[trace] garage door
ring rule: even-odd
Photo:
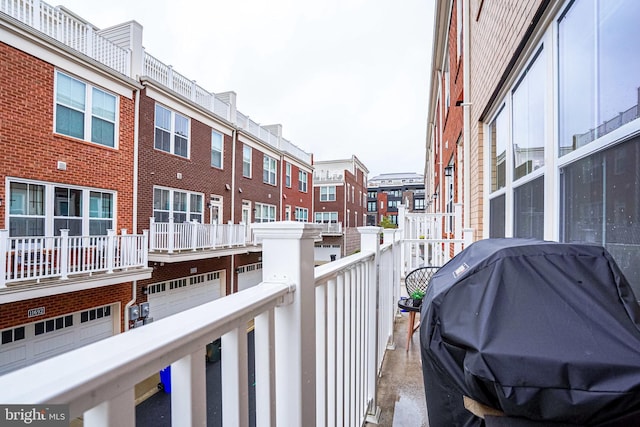
[[[154,320],[158,320],[174,314],[217,299],[224,295],[220,278],[220,272],[209,273],[173,280],[148,286],[148,299],[150,310],[150,315]]]
[[[1,332],[0,357],[0,374],[14,370],[111,336],[114,334],[114,314],[112,306],[105,306],[96,308],[6,329]]]
[[[244,290],[256,285],[262,282],[262,263],[257,263],[238,267],[238,291]]]

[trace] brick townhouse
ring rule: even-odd
[[[282,137],[281,125],[262,126],[236,110],[236,93],[230,92],[215,94],[200,87],[142,49],[142,26],[133,21],[100,30],[65,9],[34,1],[2,4],[0,11],[0,98],[0,139],[8,149],[3,150],[0,187],[0,268],[3,272],[0,288],[0,374],[112,335],[259,283],[261,279],[261,245],[252,238],[250,223],[281,220],[291,208],[290,219],[307,220],[313,206],[312,156]]]

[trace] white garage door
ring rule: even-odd
[[[173,280],[148,286],[148,299],[150,311],[150,315],[154,320],[158,320],[174,314],[214,300],[224,295],[220,278],[220,272],[215,272]]]
[[[256,285],[262,282],[262,263],[256,263],[243,266],[238,268],[238,291],[244,290]]]
[[[112,306],[104,306],[96,308],[6,329],[1,332],[0,351],[0,374],[8,372],[34,363],[108,337],[114,334],[114,314]]]

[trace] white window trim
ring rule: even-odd
[[[191,137],[191,120],[188,116],[178,113],[172,109],[162,104],[156,102],[154,105],[154,149],[161,152],[168,153],[183,158],[190,159]],[[169,152],[156,147],[155,131],[158,127],[156,123],[156,105],[170,112],[171,119],[170,120],[170,129],[159,128],[164,131],[168,131],[170,136],[170,145]],[[175,138],[176,136],[175,123],[176,115],[185,118],[187,122],[187,150],[186,157],[175,153]],[[185,135],[177,135],[181,137]]]
[[[263,162],[263,183],[275,186],[277,185],[277,160],[274,158],[264,153]],[[267,177],[264,176],[265,172],[267,175]]]
[[[212,129],[211,146],[211,150],[213,154],[214,149],[213,144],[213,138],[214,134],[219,135],[220,135],[220,164],[219,166],[211,164],[212,167],[219,169],[224,169],[224,134],[215,130]]]
[[[164,209],[157,209],[161,212],[168,212],[170,218],[174,217],[174,201],[175,193],[182,193],[186,194],[187,206],[185,213],[186,215],[186,221],[191,221],[191,215],[199,215],[201,218],[201,224],[204,220],[204,195],[203,193],[168,187],[160,186],[153,186],[152,201],[152,217],[154,217],[156,212],[155,205],[155,189],[169,191],[169,207],[168,211]],[[201,201],[200,212],[193,211],[191,208],[191,195],[199,195]],[[182,211],[178,211],[176,212],[183,213]]]

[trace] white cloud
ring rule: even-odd
[[[143,44],[149,53],[212,92],[236,91],[239,110],[261,124],[282,123],[284,137],[321,160],[350,157],[354,153],[370,169],[370,176],[388,172],[423,172],[426,129],[427,90],[431,49],[433,2],[421,0],[390,1],[386,0],[326,0],[319,2],[288,0],[245,0],[223,1],[189,0],[180,2],[161,0],[61,0],[64,6],[102,29],[132,19],[144,25]]]

